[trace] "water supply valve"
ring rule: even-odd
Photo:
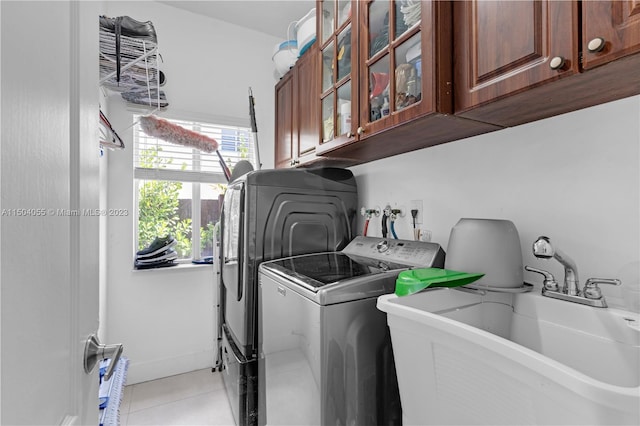
[[[361,215],[368,219],[372,218],[373,216],[377,217],[380,216],[381,212],[380,208],[376,206],[376,207],[372,208],[368,208],[362,207],[360,211]]]
[[[372,208],[368,208],[362,207],[360,211],[361,215],[365,217],[365,222],[363,230],[363,236],[367,236],[368,227],[370,219],[374,216],[378,217],[379,215],[380,217],[380,208],[376,206],[376,207]]]
[[[404,217],[404,210],[400,208],[392,208],[390,205],[386,205],[384,209],[383,214],[390,218],[392,220],[396,220],[398,216],[399,217]]]
[[[397,235],[395,231],[395,221],[398,216],[404,216],[403,210],[398,208],[391,208],[390,205],[387,205],[384,210],[383,223],[383,237],[386,236],[384,230],[386,223],[387,216],[390,220],[390,228],[392,235],[394,239],[398,239]]]

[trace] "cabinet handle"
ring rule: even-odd
[[[552,70],[560,70],[564,68],[565,64],[565,58],[561,56],[558,56],[554,57],[550,60],[549,65]]]
[[[349,131],[346,135],[348,137],[346,138],[350,138],[354,137],[354,134],[353,133]]]
[[[589,52],[594,53],[601,52],[604,48],[606,43],[604,39],[605,38],[599,37],[593,39],[588,43],[587,47]]]
[[[358,135],[362,135],[366,132],[365,131],[364,127],[358,127],[357,131]]]
[[[295,159],[291,161],[291,165],[294,166],[300,163],[300,161]]]

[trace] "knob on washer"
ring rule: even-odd
[[[387,240],[381,240],[377,245],[376,247],[379,253],[383,253],[387,251],[389,248],[389,244]]]

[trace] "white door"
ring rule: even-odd
[[[98,424],[98,369],[89,374],[84,373],[83,356],[86,339],[98,329],[98,217],[86,215],[83,209],[97,209],[99,200],[98,171],[98,4],[94,2],[46,1],[1,1],[0,2],[1,79],[0,208],[0,273],[1,333],[0,356],[0,424]]]

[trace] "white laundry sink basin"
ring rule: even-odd
[[[574,303],[552,299],[535,294],[514,297],[514,314],[509,339],[583,373],[597,380],[617,386],[636,387],[640,385],[639,365],[640,361],[640,320],[637,313],[611,308],[595,308]]]
[[[488,293],[469,292],[453,289],[436,289],[405,297],[386,295],[378,298],[378,308],[388,313],[405,424],[639,424],[640,418],[640,319],[637,313],[611,308],[596,308],[544,297],[536,293]]]

